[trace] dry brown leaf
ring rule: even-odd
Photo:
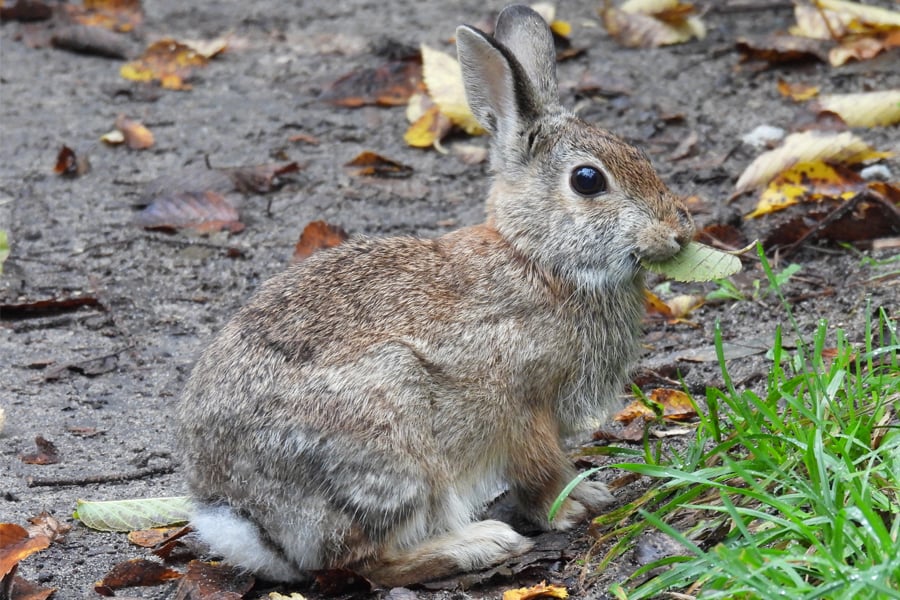
[[[170,232],[187,227],[201,233],[209,233],[222,230],[238,233],[246,227],[240,222],[237,209],[221,195],[212,191],[199,192],[189,191],[181,191],[157,197],[135,217],[135,224],[146,229],[166,231]]]
[[[241,167],[223,168],[218,170],[229,177],[237,191],[248,194],[266,194],[278,189],[282,184],[281,178],[286,175],[298,172],[301,167],[296,161],[287,163],[278,163]]]
[[[824,62],[829,60],[828,45],[825,41],[779,33],[753,37],[741,37],[736,40],[736,46],[741,54],[741,60],[759,60],[774,64],[783,63],[790,63],[815,59]]]
[[[31,524],[27,529],[29,536],[33,538],[40,536],[46,536],[52,543],[62,538],[71,530],[71,526],[61,522],[47,512],[43,512],[35,516],[28,518],[28,522]]]
[[[780,94],[798,102],[802,102],[810,99],[816,96],[819,92],[819,86],[801,83],[791,83],[779,78],[777,82],[777,87]]]
[[[163,527],[140,530],[129,532],[127,538],[131,543],[144,548],[151,548],[170,540],[174,534],[184,531],[185,527],[180,526],[174,527]]]
[[[120,68],[120,75],[124,78],[132,81],[145,82],[158,81],[163,88],[177,90],[191,89],[187,82],[195,68],[206,66],[210,60],[185,44],[171,38],[164,38],[150,45],[138,59],[128,62]]]
[[[413,168],[370,151],[364,151],[351,161],[344,165],[353,169],[356,175],[363,176],[371,176],[385,178],[405,178],[411,176],[413,172]]]
[[[880,91],[822,96],[817,102],[818,110],[836,113],[849,127],[885,127],[900,123],[900,90],[885,90]]]
[[[51,6],[39,0],[18,0],[10,6],[6,6],[4,2],[0,2],[0,21],[9,21],[30,22],[46,20],[51,18],[53,14],[53,10]]]
[[[0,577],[6,577],[21,560],[34,553],[49,547],[51,541],[49,537],[42,535],[31,537],[26,529],[16,524],[10,523],[0,523]]]
[[[54,169],[54,173],[61,176],[72,177],[76,177],[85,174],[90,171],[90,163],[86,155],[78,155],[74,150],[64,144],[58,153]]]
[[[747,167],[737,181],[735,193],[739,194],[768,183],[779,173],[801,163],[824,161],[851,165],[892,156],[892,153],[876,151],[854,134],[849,132],[830,132],[808,131],[787,136],[780,147],[760,155]]]
[[[36,452],[29,453],[20,455],[20,460],[27,464],[47,465],[52,464],[57,464],[60,460],[58,450],[54,443],[41,436],[35,437]]]
[[[552,598],[563,599],[568,598],[568,593],[566,587],[551,585],[547,585],[545,581],[528,588],[521,588],[505,591],[503,594],[503,600],[535,600],[541,598]]]
[[[346,241],[349,237],[345,230],[339,226],[333,225],[321,220],[308,223],[305,227],[295,247],[293,258],[294,261],[299,261],[307,258],[318,250],[334,247]]]
[[[322,95],[322,99],[336,106],[351,107],[359,107],[368,105],[391,106],[400,106],[406,104],[413,93],[422,86],[422,66],[420,62],[411,60],[395,60],[380,66],[351,72],[337,79]]]
[[[192,560],[180,581],[173,600],[238,600],[254,586],[255,578],[245,571],[219,563],[209,563],[196,560]]]
[[[148,559],[136,558],[116,564],[102,579],[94,585],[95,590],[102,595],[113,595],[114,590],[127,587],[139,587],[156,586],[175,579],[182,577],[181,573],[162,564]]]
[[[30,582],[19,576],[14,576],[12,582],[11,594],[9,597],[10,600],[46,600],[57,590],[54,588],[45,588]]]

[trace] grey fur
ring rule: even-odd
[[[588,481],[579,485],[551,523],[546,510],[575,472],[564,452],[562,438],[596,425],[615,407],[637,353],[644,285],[639,259],[671,256],[690,239],[694,226],[640,151],[605,131],[590,126],[559,106],[549,30],[527,7],[509,7],[499,15],[497,41],[471,28],[459,28],[460,57],[472,110],[494,134],[492,164],[495,174],[484,223],[434,239],[357,239],[315,255],[267,281],[226,326],[196,364],[179,407],[180,432],[189,486],[200,507],[194,520],[201,537],[226,560],[276,580],[300,580],[313,569],[349,567],[386,586],[406,585],[495,564],[528,550],[530,542],[502,522],[475,520],[483,506],[503,485],[512,491],[524,516],[546,529],[565,529],[612,498],[601,484]],[[608,178],[608,191],[590,199],[569,189],[570,171],[583,163],[594,165]]]

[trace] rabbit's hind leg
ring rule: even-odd
[[[359,569],[364,576],[386,587],[404,586],[444,578],[458,573],[485,569],[526,552],[533,547],[532,541],[516,532],[507,524],[492,519],[472,523],[434,538],[428,539],[413,547],[382,552],[378,560]]]

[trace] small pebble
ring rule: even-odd
[[[878,181],[890,181],[893,177],[889,168],[885,165],[879,164],[871,165],[864,168],[860,171],[860,176],[865,180],[869,181],[873,180]]]
[[[781,128],[769,125],[761,125],[742,137],[742,142],[755,148],[763,148],[781,140],[786,134],[785,130]]]

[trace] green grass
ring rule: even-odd
[[[882,310],[869,317],[864,344],[854,348],[839,329],[831,335],[824,321],[810,339],[798,339],[794,351],[784,349],[781,329],[776,333],[772,353],[773,360],[764,394],[736,389],[723,365],[724,390],[709,388],[695,438],[684,452],[661,459],[661,449],[645,441],[643,463],[624,463],[615,466],[658,479],[660,483],[634,502],[595,520],[594,529],[601,532],[600,541],[616,540],[612,548],[600,562],[601,569],[633,545],[641,533],[656,527],[683,545],[684,554],[648,564],[611,590],[617,597],[632,600],[658,597],[668,591],[701,598],[879,599],[900,598],[900,381],[896,323]],[[761,254],[773,291],[781,298],[780,285]],[[722,335],[717,326],[716,341],[722,366]],[[801,331],[791,316],[794,333]]]

